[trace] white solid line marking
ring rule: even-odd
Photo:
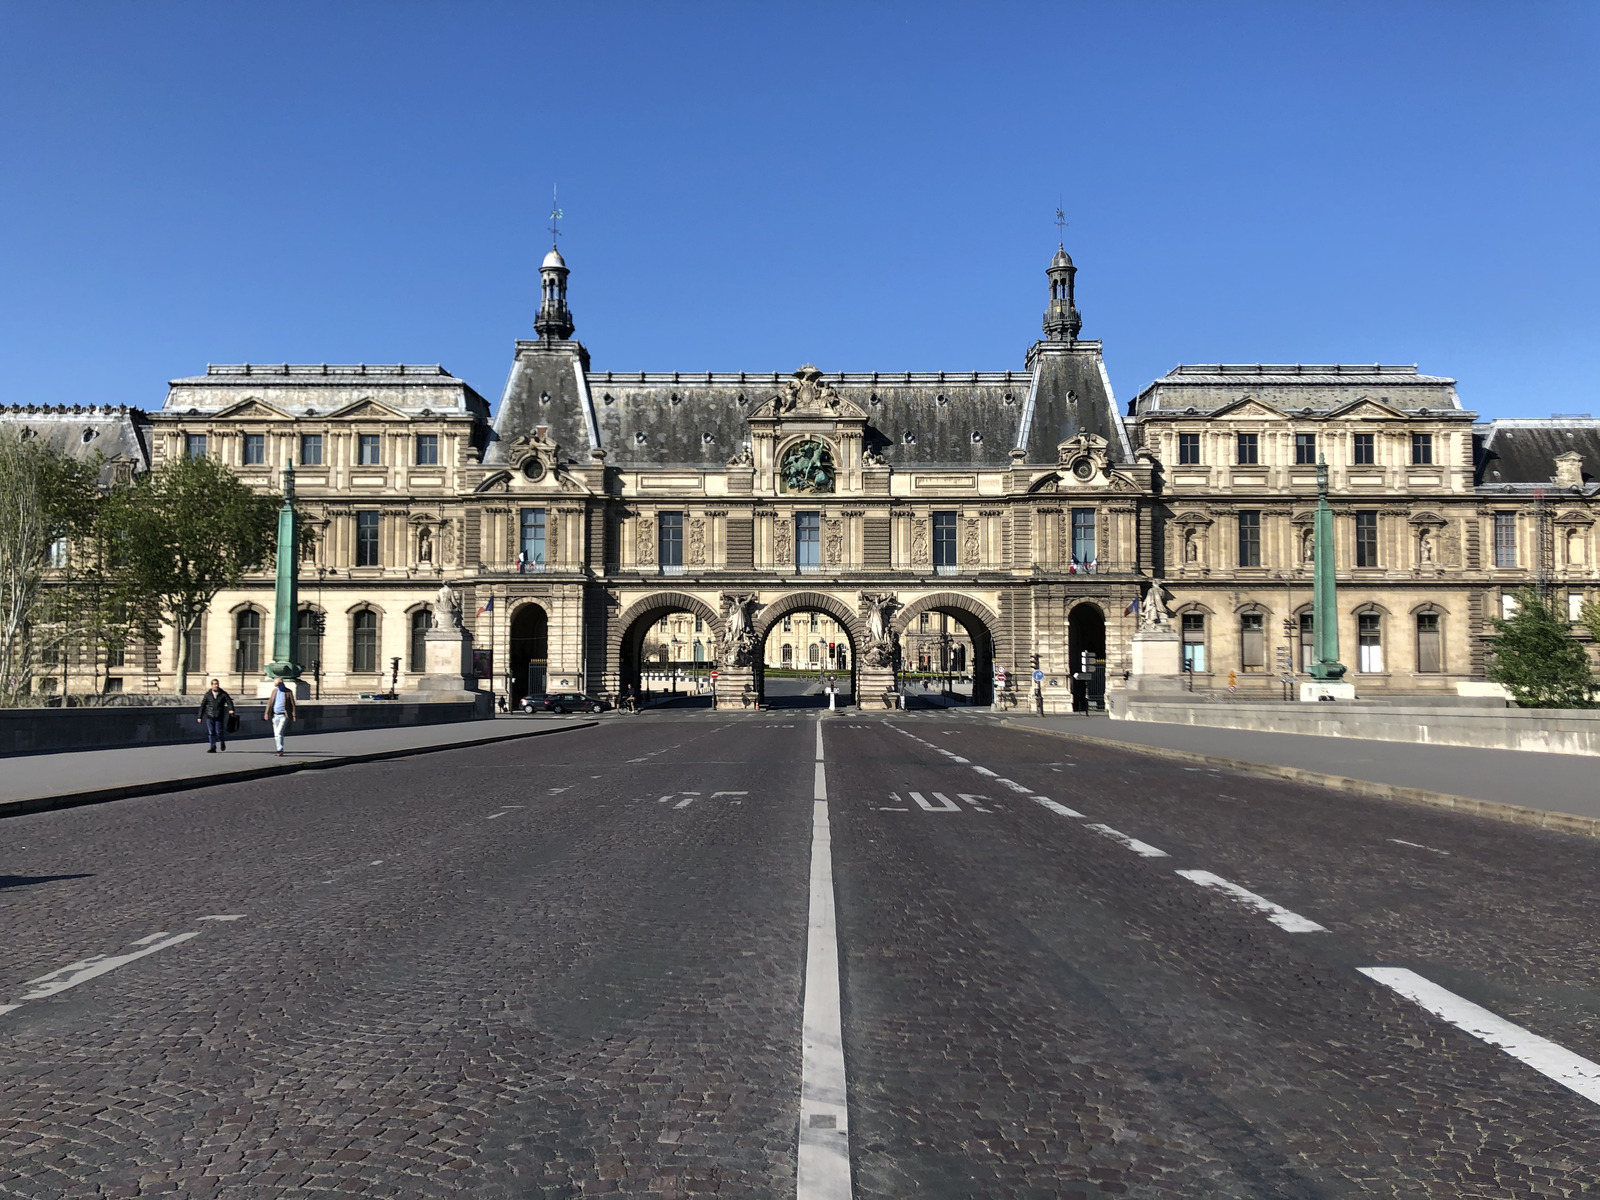
[[[823,761],[819,760],[815,763],[814,786],[814,800],[826,800],[825,770]]]
[[[26,982],[41,985],[19,997],[19,1001],[32,1001],[49,997],[116,969],[121,966],[200,935],[197,930],[176,935],[129,954],[114,956],[99,955],[73,963]]]
[[[1071,808],[1040,795],[1035,795],[1031,798],[1051,811],[1063,816],[1080,819],[1084,819],[1085,815]]]
[[[1472,1036],[1497,1047],[1540,1073],[1591,1101],[1600,1104],[1600,1065],[1571,1052],[1557,1044],[1508,1021],[1407,969],[1378,967],[1365,967],[1358,970]]]
[[[170,935],[168,931],[161,931],[133,941],[131,945],[142,946],[150,944]]]
[[[209,921],[232,922],[243,918],[246,914],[217,914],[213,915],[208,915],[197,918],[200,921]],[[384,860],[379,860],[368,865],[379,865]]]
[[[1168,857],[1167,853],[1144,842],[1129,836],[1107,825],[1097,823],[1086,826],[1122,844],[1139,855],[1146,857]]]
[[[1422,849],[1438,855],[1449,856],[1450,852],[1429,846],[1396,838],[1389,838],[1388,840],[1393,843],[1412,848]]]
[[[1177,874],[1205,888],[1222,891],[1246,906],[1267,915],[1269,921],[1288,932],[1295,933],[1326,932],[1324,927],[1211,872],[1200,870],[1178,870]]]
[[[838,949],[828,807],[822,789],[822,746],[819,720],[817,776],[819,795],[814,805],[803,1020],[802,1072],[797,1164],[796,1200],[849,1200],[852,1195],[849,1154],[847,1091],[843,1051]]]

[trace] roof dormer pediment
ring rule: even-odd
[[[324,418],[328,420],[408,420],[408,414],[370,397],[363,397],[346,406],[329,412]]]
[[[1246,396],[1212,411],[1208,417],[1213,420],[1269,420],[1284,419],[1286,415],[1281,409],[1266,403],[1253,396]]]
[[[1344,406],[1331,411],[1328,417],[1346,420],[1383,420],[1406,419],[1408,414],[1386,403],[1364,396]]]
[[[782,391],[757,405],[749,416],[749,421],[774,420],[827,420],[865,423],[868,415],[858,404],[840,394],[822,378],[822,371],[807,363],[784,382]]]
[[[278,407],[271,405],[256,397],[250,397],[220,410],[213,415],[217,419],[252,420],[293,420],[292,414]]]

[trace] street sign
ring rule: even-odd
[[[712,670],[709,677],[713,681],[718,679],[718,670]]]
[[[1033,681],[1036,683],[1042,682],[1044,678],[1044,671],[1037,669],[1032,672]]]

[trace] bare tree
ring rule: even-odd
[[[93,516],[97,498],[98,461],[81,462],[68,457],[40,439],[26,436],[26,431],[0,431],[0,705],[14,706],[31,693],[37,653],[32,632],[40,614],[41,590],[51,567],[65,564],[60,559],[53,563],[52,556],[61,554],[67,540]]]

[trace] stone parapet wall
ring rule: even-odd
[[[195,721],[199,695],[183,707],[64,709],[25,709],[0,711],[0,756],[204,741],[203,726]],[[476,701],[459,703],[396,702],[328,703],[303,702],[298,705],[299,716],[290,729],[295,734],[458,722],[492,717],[490,695],[484,692]],[[266,702],[252,698],[236,702],[242,726],[234,738],[261,737],[270,733],[270,726],[260,718]]]
[[[1113,719],[1309,735],[1569,754],[1600,755],[1600,710],[1538,710],[1423,702],[1412,705],[1400,700],[1385,703],[1335,702],[1314,703],[1216,702],[1180,698],[1144,699],[1113,691],[1107,705]]]

